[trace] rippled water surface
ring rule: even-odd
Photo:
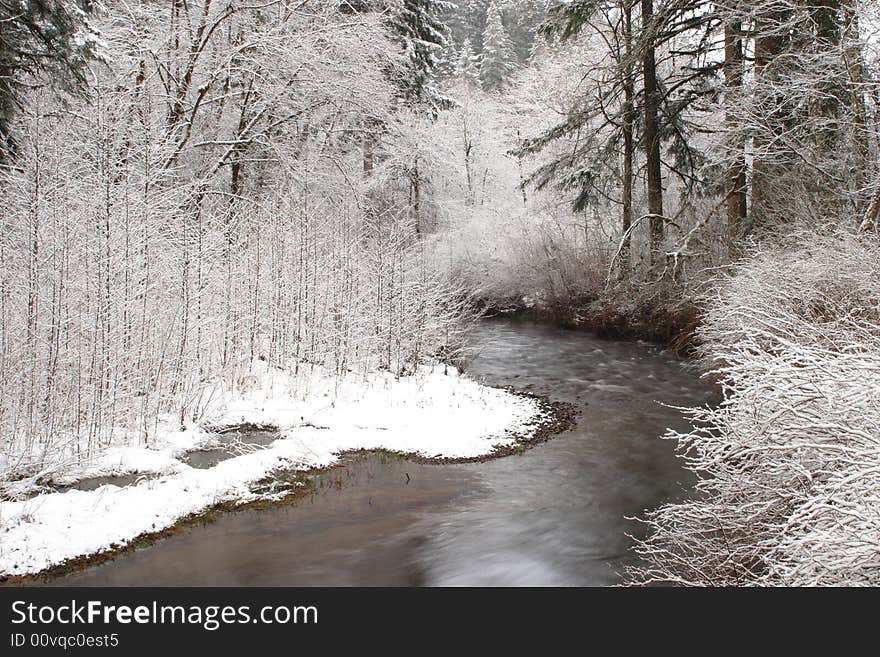
[[[475,356],[469,374],[492,385],[513,385],[577,404],[582,411],[577,428],[522,454],[482,463],[462,465],[421,465],[376,454],[352,459],[316,479],[315,494],[297,504],[268,510],[232,513],[96,567],[55,581],[68,585],[605,585],[620,582],[618,574],[630,558],[628,533],[638,532],[638,525],[625,519],[683,494],[691,480],[673,454],[673,443],[659,439],[667,427],[685,427],[677,411],[665,405],[704,404],[712,391],[675,358],[650,345],[599,340],[587,334],[512,320],[485,320],[473,333]]]

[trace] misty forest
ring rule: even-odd
[[[487,524],[459,517],[461,544],[439,535],[419,581],[442,583],[604,583],[745,586],[880,585],[880,5],[864,0],[0,0],[0,579],[63,575],[73,558],[115,552],[205,509],[261,501],[282,502],[316,486],[290,474],[327,467],[357,449],[463,463],[500,455],[514,479],[552,457],[555,465],[528,480],[537,501],[552,489],[566,511],[543,530],[522,510],[482,500],[481,512],[527,524],[504,571],[481,550],[507,553]],[[571,550],[538,557],[565,524]],[[588,557],[591,531],[614,547]],[[192,456],[208,449],[226,455],[202,468]],[[617,476],[637,483],[626,496],[613,490]],[[609,571],[597,579],[585,576],[588,560]],[[253,429],[269,433],[264,444],[247,439]]]

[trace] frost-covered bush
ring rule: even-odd
[[[573,212],[570,199],[560,196],[556,190],[538,190],[525,179],[536,163],[514,153],[529,132],[556,116],[545,88],[537,84],[539,76],[535,74],[501,94],[487,94],[461,80],[452,85],[449,93],[459,99],[459,104],[439,113],[435,121],[407,128],[412,146],[405,153],[415,153],[430,185],[432,208],[430,252],[433,270],[442,271],[482,303],[494,307],[535,307],[546,310],[559,306],[571,306],[574,301],[593,294],[601,287],[609,256],[616,244],[610,236],[614,221],[605,219],[602,212]]]
[[[671,582],[688,585],[880,585],[880,246],[875,239],[836,233],[826,235],[804,232],[759,248],[735,267],[732,275],[721,280],[706,304],[704,322],[699,330],[703,362],[722,385],[725,400],[717,407],[687,410],[695,428],[687,434],[672,433],[690,469],[699,475],[696,494],[688,501],[667,505],[648,515],[649,537],[636,547],[646,561],[631,573],[634,583]]]
[[[518,213],[506,215],[487,210],[474,214],[469,220],[442,235],[435,245],[434,260],[437,270],[446,270],[450,278],[481,302],[491,307],[527,307],[546,311],[563,307],[570,308],[578,300],[596,293],[603,283],[602,263],[608,261],[605,252],[586,239],[582,228],[568,221],[555,221],[550,217],[524,216]]]

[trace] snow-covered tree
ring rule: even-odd
[[[14,148],[14,141],[9,132],[9,123],[16,112],[24,103],[27,90],[37,84],[73,91],[81,91],[85,84],[85,74],[88,61],[96,55],[99,40],[88,18],[95,5],[91,0],[43,0],[35,2],[21,2],[17,0],[0,0],[0,160]]]
[[[365,117],[386,126],[417,113],[394,111],[396,89],[386,74],[400,57],[383,11],[341,11],[323,0],[297,0],[280,19],[276,7],[198,0],[173,4],[173,20],[156,4],[111,5],[100,26],[108,44],[107,66],[94,67],[89,96],[61,101],[40,89],[27,89],[27,110],[13,119],[20,146],[14,167],[0,166],[0,396],[16,402],[0,405],[0,497],[6,480],[50,475],[55,466],[89,459],[111,444],[152,442],[160,416],[186,425],[202,417],[213,385],[236,387],[256,360],[295,371],[305,362],[337,373],[381,367],[404,374],[442,345],[425,339],[433,321],[423,313],[432,307],[451,320],[459,303],[442,292],[416,253],[411,206],[387,162],[377,162],[372,177],[360,176],[364,162],[357,137],[364,132]],[[390,152],[407,152],[390,129],[383,136]]]
[[[498,6],[516,58],[520,64],[525,64],[531,55],[538,27],[547,15],[548,8],[554,4],[556,0],[503,0]],[[455,8],[444,13],[444,21],[449,26],[450,38],[458,51],[466,38],[470,41],[475,52],[480,53],[483,47],[483,36],[487,23],[491,0],[455,0]]]
[[[490,0],[457,0],[443,14],[443,19],[448,28],[450,39],[458,49],[466,39],[470,41],[475,52],[479,53],[482,46],[482,37],[486,19],[486,10]]]
[[[451,7],[451,3],[440,0],[403,0],[399,10],[391,20],[392,29],[405,54],[404,67],[397,79],[400,99],[409,107],[427,107],[433,112],[450,102],[435,88],[433,79],[446,43],[446,28],[440,17],[442,11]]]
[[[474,53],[469,39],[465,39],[460,50],[457,58],[455,71],[456,75],[459,79],[463,80],[469,85],[475,86],[479,84],[479,79],[480,65],[479,58]]]
[[[492,0],[487,11],[487,20],[485,30],[483,34],[483,43],[481,57],[480,76],[484,89],[488,91],[497,90],[503,86],[511,73],[515,70],[515,57],[512,43],[503,25],[501,12],[497,0]]]

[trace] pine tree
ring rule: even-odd
[[[458,50],[467,38],[475,52],[480,52],[482,48],[482,38],[486,20],[486,13],[489,0],[456,0],[443,14],[443,19],[448,28],[450,40],[454,43]]]
[[[427,108],[433,113],[450,103],[431,83],[439,63],[441,53],[446,43],[446,27],[440,18],[441,12],[451,9],[452,3],[438,0],[403,0],[401,9],[392,19],[391,24],[393,31],[405,54],[405,67],[403,73],[397,80],[399,98],[404,104],[414,107]]]
[[[624,271],[628,268],[630,230],[648,217],[650,250],[654,264],[661,264],[659,256],[664,231],[662,159],[687,188],[697,190],[705,184],[699,174],[705,158],[691,143],[693,128],[686,120],[687,111],[706,94],[704,80],[711,77],[717,64],[707,69],[700,68],[697,55],[703,54],[705,46],[699,41],[693,53],[680,51],[680,56],[689,60],[685,71],[658,68],[654,53],[682,30],[702,28],[702,18],[695,18],[693,24],[680,20],[682,10],[672,1],[667,6],[671,13],[657,20],[653,13],[653,0],[575,0],[550,9],[540,32],[550,40],[568,41],[584,33],[598,34],[607,48],[605,63],[593,70],[597,77],[609,82],[596,87],[595,93],[573,103],[565,120],[537,137],[527,140],[519,151],[522,155],[539,152],[556,140],[574,138],[575,147],[558,155],[537,169],[528,180],[540,189],[548,184],[576,192],[572,207],[577,213],[606,197],[619,183],[622,214],[620,256]],[[634,219],[634,186],[639,170],[644,169],[648,212]],[[637,166],[638,149],[643,153],[644,167]],[[703,0],[681,0],[690,7]]]
[[[504,5],[502,12],[504,24],[508,26],[508,34],[512,43],[513,49],[519,63],[525,65],[531,56],[535,42],[535,38],[538,27],[546,19],[548,10],[551,3],[549,0],[508,0]]]
[[[90,26],[88,18],[93,6],[92,0],[32,0],[25,2],[14,0],[0,0],[0,161],[14,153],[14,143],[10,130],[10,123],[15,114],[26,103],[25,92],[35,84],[43,84],[73,92],[82,91],[85,87],[85,73],[89,60],[96,55],[98,40],[96,31]]]
[[[456,76],[467,83],[468,85],[475,86],[479,85],[479,59],[475,54],[471,45],[470,39],[466,38],[460,50],[456,64]]]
[[[502,87],[511,73],[515,70],[513,46],[503,25],[501,13],[496,0],[492,0],[488,7],[486,27],[483,36],[483,46],[481,56],[480,77],[484,89],[488,91],[496,90]]]

